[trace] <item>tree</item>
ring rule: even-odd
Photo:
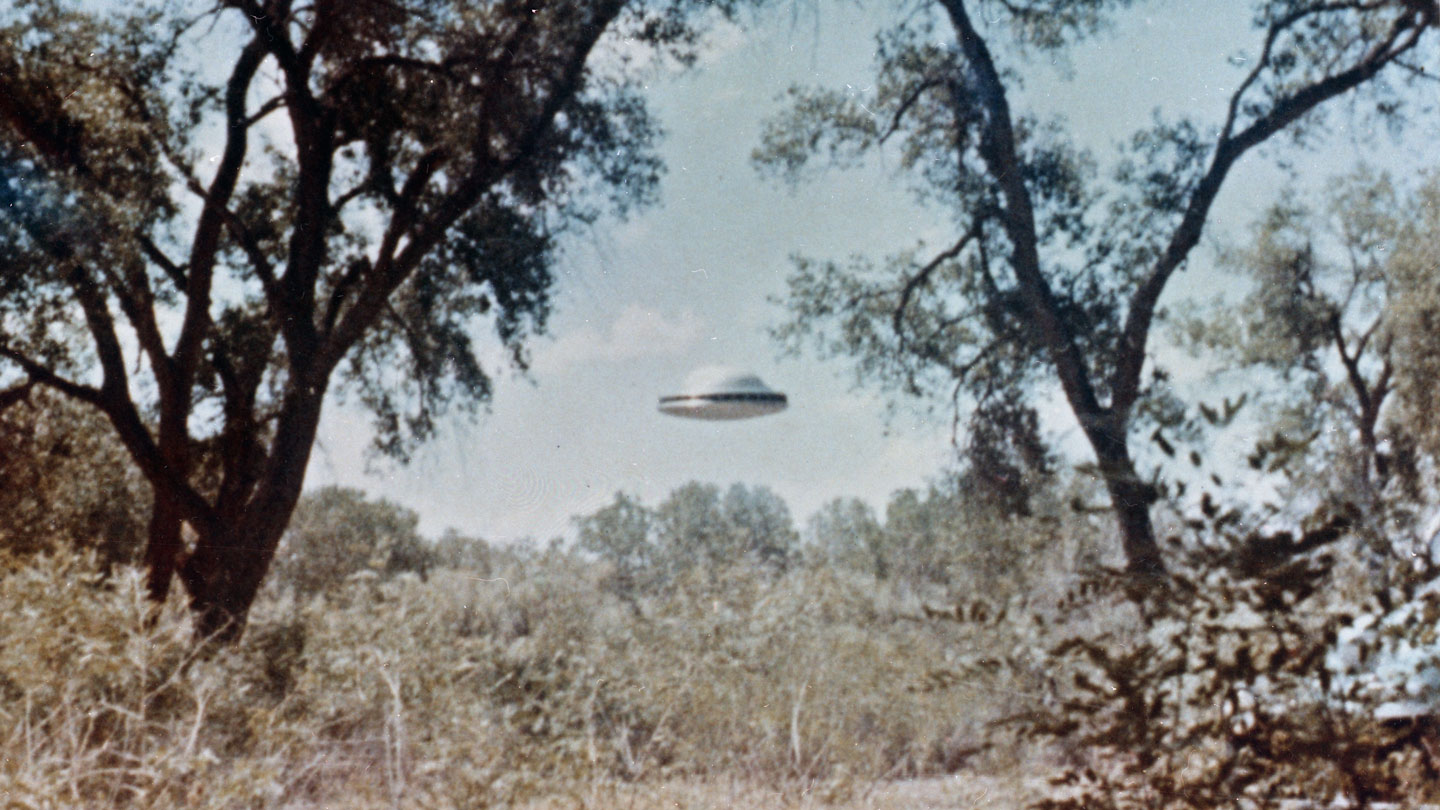
[[[908,395],[948,397],[958,415],[972,402],[971,433],[1016,459],[1034,438],[1034,395],[1046,381],[1059,385],[1095,456],[1117,520],[1128,567],[1143,583],[1162,583],[1165,568],[1149,513],[1158,489],[1138,474],[1130,443],[1150,397],[1163,386],[1164,371],[1146,360],[1160,296],[1197,246],[1218,194],[1242,156],[1282,133],[1298,134],[1315,125],[1326,104],[1365,86],[1384,112],[1398,114],[1398,97],[1388,79],[1402,76],[1430,40],[1440,9],[1433,1],[1320,2],[1316,0],[1268,0],[1257,4],[1258,45],[1220,117],[1208,123],[1189,119],[1162,121],[1135,135],[1108,184],[1101,181],[1095,159],[1069,141],[1061,123],[1011,110],[1012,91],[1023,83],[1027,60],[1060,51],[1105,25],[1124,0],[986,2],[982,0],[927,1],[878,38],[878,78],[870,92],[795,89],[793,108],[770,123],[755,157],[760,167],[797,183],[814,161],[844,168],[895,142],[919,198],[954,212],[955,242],[928,255],[921,246],[877,262],[861,257],[845,262],[801,258],[789,282],[790,319],[776,333],[794,351],[814,341],[823,355],[854,357],[859,380],[895,388]]]
[[[665,566],[674,573],[690,568],[713,570],[745,560],[784,570],[796,550],[798,539],[788,508],[778,496],[763,486],[749,487],[736,483],[723,493],[716,485],[691,482],[676,489],[655,509],[653,519],[655,543]]]
[[[1432,389],[1440,343],[1435,326],[1440,320],[1440,294],[1435,275],[1440,217],[1433,208],[1440,199],[1440,177],[1430,175],[1412,190],[1400,189],[1392,178],[1363,169],[1327,184],[1328,199],[1322,205],[1307,205],[1289,191],[1255,224],[1252,242],[1223,256],[1227,267],[1251,285],[1243,302],[1215,301],[1233,315],[1229,328],[1215,328],[1213,314],[1202,309],[1186,325],[1191,340],[1243,369],[1267,369],[1290,383],[1270,389],[1282,408],[1274,436],[1260,443],[1249,462],[1258,469],[1286,473],[1307,489],[1323,489],[1358,506],[1370,518],[1371,538],[1391,547],[1400,527],[1386,520],[1423,497],[1426,459],[1439,447]]]
[[[653,513],[635,498],[618,491],[613,502],[591,514],[576,519],[578,548],[614,566],[614,589],[626,599],[649,589],[664,576],[659,564],[658,549],[651,534]]]
[[[463,535],[453,528],[447,528],[435,543],[433,554],[435,566],[455,570],[463,571],[470,575],[488,577],[495,565],[497,553],[484,539]]]
[[[626,599],[662,588],[689,571],[702,571],[708,575],[738,564],[756,565],[782,572],[798,557],[799,536],[785,502],[766,487],[734,484],[722,494],[719,486],[690,481],[673,491],[653,510],[626,493],[617,493],[613,502],[593,513],[576,519],[579,549],[614,566],[613,588]]]
[[[415,512],[383,499],[371,502],[360,489],[328,486],[301,498],[277,550],[273,575],[278,584],[292,588],[301,597],[328,591],[358,572],[373,571],[384,576],[403,572],[426,573],[432,561],[432,551],[417,532],[419,517]]]
[[[0,385],[42,385],[103,412],[154,491],[145,557],[151,597],[163,600],[176,573],[188,592],[200,634],[237,637],[299,496],[324,402],[333,387],[374,411],[377,447],[403,460],[451,405],[472,411],[490,396],[491,378],[477,357],[477,329],[488,325],[515,365],[525,368],[525,340],[545,326],[557,238],[565,229],[651,201],[661,165],[650,148],[657,134],[632,80],[646,53],[691,60],[702,26],[738,3],[649,0],[550,3],[372,0],[357,3],[230,0],[204,7],[158,0],[117,5],[27,0],[0,11]],[[195,531],[193,548],[182,542],[182,524]]]
[[[829,565],[854,569],[870,574],[878,580],[886,580],[890,575],[890,555],[885,530],[869,505],[858,499],[851,498],[830,500],[808,521],[807,530],[810,540],[816,547],[820,560]]]
[[[722,516],[730,538],[729,546],[765,565],[783,572],[796,558],[800,539],[788,507],[780,497],[767,487],[733,484],[725,493],[720,504]]]
[[[891,580],[913,594],[923,594],[939,587],[951,598],[966,598],[981,591],[993,598],[1028,590],[1058,561],[1072,555],[1069,546],[1084,535],[1074,526],[1061,527],[1057,519],[1059,497],[1036,497],[1034,507],[1021,515],[977,484],[969,469],[939,477],[922,490],[906,489],[892,493],[886,507],[886,520],[881,540]],[[1065,543],[1060,535],[1071,535]]]

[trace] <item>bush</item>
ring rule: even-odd
[[[1176,572],[1172,593],[1139,605],[1127,594],[1128,578],[1116,571],[1095,571],[1061,603],[1063,611],[1103,618],[1100,626],[1053,626],[1034,636],[1032,660],[1054,675],[1053,695],[1043,704],[1006,720],[1025,739],[1055,741],[1063,764],[1049,797],[1032,806],[1046,810],[1093,808],[1152,808],[1269,807],[1284,799],[1330,802],[1420,801],[1440,796],[1440,781],[1425,723],[1387,723],[1375,715],[1381,699],[1355,671],[1364,656],[1345,662],[1337,658],[1337,642],[1354,623],[1359,605],[1337,594],[1335,545],[1343,539],[1345,521],[1334,520],[1300,535],[1241,533],[1234,527],[1210,526],[1198,535]]]
[[[0,410],[0,548],[18,557],[61,548],[94,548],[107,563],[137,562],[144,544],[151,495],[149,485],[138,472],[105,418],[88,406],[78,404],[37,387],[24,398]]]

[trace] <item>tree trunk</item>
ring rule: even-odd
[[[160,487],[152,485],[153,499],[144,562],[147,573],[146,583],[148,596],[153,602],[162,603],[166,600],[182,547],[182,516],[177,504]]]
[[[219,643],[236,641],[244,630],[249,610],[268,571],[282,537],[299,500],[322,409],[325,386],[322,382],[313,385],[295,384],[280,415],[263,473],[242,506],[214,521],[209,529],[197,528],[198,539],[195,550],[186,559],[179,573],[188,593],[195,616],[197,637]]]
[[[187,557],[180,576],[190,596],[190,605],[195,617],[196,637],[220,643],[237,641],[245,627],[249,610],[268,570],[289,516],[288,512],[282,517],[270,516],[263,526],[244,526],[233,530],[226,528],[216,536],[200,536],[195,553]]]
[[[1154,486],[1140,478],[1128,450],[1128,419],[1118,419],[1111,415],[1102,415],[1087,419],[1082,416],[1081,420],[1097,459],[1116,518],[1127,563],[1127,570],[1135,576],[1142,591],[1164,586],[1166,570],[1154,531],[1150,508],[1158,499],[1158,492]]]
[[[1127,560],[1127,570],[1145,585],[1163,583],[1166,571],[1154,533],[1150,510],[1157,497],[1156,488],[1134,476],[1133,471],[1129,477],[1107,479],[1106,483],[1121,534],[1122,544]]]

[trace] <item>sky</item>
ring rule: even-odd
[[[787,501],[798,524],[833,497],[859,497],[881,510],[894,490],[923,486],[953,458],[949,412],[910,407],[888,416],[884,392],[854,388],[851,368],[842,361],[781,357],[767,330],[785,318],[775,298],[783,293],[792,253],[834,259],[861,252],[877,257],[923,240],[933,245],[954,240],[941,212],[918,207],[907,194],[893,154],[857,170],[829,174],[793,190],[758,176],[749,162],[765,119],[783,108],[780,94],[793,83],[862,90],[870,87],[877,16],[846,4],[796,4],[742,29],[722,28],[695,70],[654,75],[646,91],[666,134],[659,150],[668,167],[658,205],[621,221],[605,221],[567,241],[557,269],[556,306],[548,335],[532,342],[529,375],[500,372],[491,408],[476,420],[455,419],[406,466],[366,459],[367,415],[331,402],[308,475],[308,486],[350,485],[416,510],[430,536],[449,528],[494,542],[549,538],[570,532],[573,516],[593,512],[623,490],[653,505],[686,481],[767,486]],[[1076,141],[1106,162],[1127,134],[1147,125],[1155,108],[1218,120],[1241,69],[1228,58],[1259,45],[1242,0],[1216,0],[1199,16],[1182,3],[1140,3],[1114,31],[1076,47],[1066,65],[1036,65],[1012,105],[1064,116]],[[775,416],[729,423],[681,420],[658,413],[657,398],[675,392],[691,369],[721,363],[753,371],[790,398],[790,408]],[[1279,151],[1248,157],[1222,194],[1208,236],[1235,234],[1274,197],[1282,177],[1267,165]],[[1324,150],[1299,161],[1305,175],[1317,181],[1368,155],[1380,134],[1349,131],[1339,116]],[[1219,284],[1207,247],[1166,296],[1204,295]],[[1061,446],[1075,446],[1076,431],[1062,405],[1051,402],[1046,419]],[[1390,160],[1415,166],[1414,150],[1388,145]]]

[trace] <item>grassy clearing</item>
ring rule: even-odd
[[[123,569],[103,578],[89,559],[61,555],[31,560],[0,580],[0,729],[0,800],[6,808],[476,807],[733,806],[915,806],[901,788],[876,789],[883,782],[941,776],[998,760],[979,751],[984,725],[1002,708],[993,698],[1005,685],[954,676],[953,651],[985,642],[957,623],[923,622],[875,598],[875,587],[828,571],[801,569],[779,578],[742,568],[698,575],[641,604],[616,599],[599,586],[606,571],[564,554],[518,560],[484,577],[453,570],[386,580],[364,573],[328,598],[267,597],[257,607],[244,641],[234,649],[197,657],[182,606],[170,604],[149,619],[138,573]]]

